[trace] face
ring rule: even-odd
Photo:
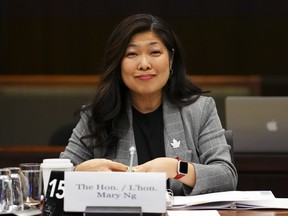
[[[162,89],[165,85],[169,78],[170,70],[170,63],[169,54],[167,49],[160,39],[155,33],[151,32],[145,32],[143,33],[135,34],[131,39],[121,63],[121,73],[122,79],[127,87],[129,88],[132,95],[148,96],[162,94]]]

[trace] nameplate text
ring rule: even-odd
[[[84,212],[87,207],[117,207],[121,206],[130,207],[142,207],[142,212],[161,213],[166,212],[166,177],[165,173],[146,173],[124,172],[65,172],[65,188],[64,207],[64,211],[69,212]]]

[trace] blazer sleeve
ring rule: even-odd
[[[83,144],[80,139],[84,136],[88,135],[89,132],[88,127],[88,113],[83,111],[82,113],[81,111],[81,119],[73,130],[72,134],[69,140],[69,142],[64,151],[60,153],[60,158],[70,159],[71,161],[74,165],[75,166],[87,160],[92,159],[94,158],[94,154],[92,149],[88,147],[92,145],[92,140],[90,139],[83,139]]]
[[[210,97],[200,97],[193,105],[194,109],[190,109],[190,115],[193,119],[197,118],[198,124],[190,123],[193,124],[191,133],[194,133],[194,142],[196,146],[197,154],[199,159],[199,163],[192,163],[195,168],[196,178],[196,183],[193,189],[184,185],[183,187],[185,195],[201,194],[221,191],[236,190],[238,177],[236,168],[231,161],[230,151],[230,147],[227,143],[224,134],[224,130],[222,127],[217,111],[214,99]]]

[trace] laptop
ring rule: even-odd
[[[288,152],[288,97],[273,97],[239,96],[228,96],[225,101],[226,128],[233,131],[233,142],[234,152],[245,153],[281,153]]]

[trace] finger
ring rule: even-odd
[[[145,167],[141,165],[139,166],[132,167],[134,168],[134,172],[146,172]]]
[[[110,165],[110,169],[113,171],[119,171],[126,172],[128,168],[126,168],[128,167],[120,163],[114,162],[113,161]]]

